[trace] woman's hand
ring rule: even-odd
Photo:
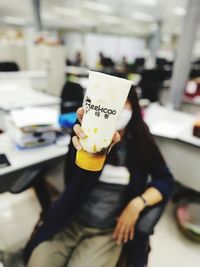
[[[120,244],[124,242],[125,243],[129,240],[133,240],[134,234],[134,227],[141,211],[144,209],[144,204],[141,198],[137,197],[130,201],[129,203],[123,211],[121,215],[117,218],[117,224],[114,231],[113,236],[113,237],[116,241],[116,243],[120,245]]]
[[[73,136],[72,141],[74,146],[77,150],[81,150],[82,148],[81,144],[79,140],[80,138],[84,138],[85,136],[85,135],[81,129],[81,126],[79,124],[75,124],[73,128],[76,135],[77,136]],[[114,144],[115,144],[120,141],[120,136],[118,132],[115,132],[109,151],[110,151],[110,150]],[[84,112],[84,108],[82,107],[77,110],[77,117],[80,123],[82,122],[82,120]]]

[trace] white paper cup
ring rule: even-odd
[[[99,72],[89,71],[89,78],[88,85],[84,101],[84,107],[85,111],[82,122],[81,127],[86,137],[80,140],[83,149],[77,152],[76,163],[79,166],[84,169],[95,171],[101,170],[105,161],[106,157],[106,152],[112,141],[113,136],[115,131],[118,118],[123,108],[129,92],[132,82],[128,80],[105,74]]]

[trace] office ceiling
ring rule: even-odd
[[[162,23],[162,29],[163,33],[177,34],[181,31],[181,27],[185,10],[187,0],[94,0],[41,0],[41,12],[44,28],[57,28],[69,30],[91,31],[116,34],[135,35],[147,36],[156,30],[158,21]],[[0,0],[0,21],[1,25],[16,25],[21,26],[34,25],[32,2],[32,0],[14,0],[10,1],[6,0]]]

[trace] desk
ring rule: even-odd
[[[12,81],[14,82],[15,81],[19,82],[25,80],[30,82],[32,88],[39,90],[43,90],[47,88],[48,78],[47,72],[45,71],[39,70],[41,71],[26,71],[8,72],[0,72],[0,83],[4,83]]]
[[[47,72],[45,71],[41,71],[41,70],[39,71],[24,71],[8,72],[0,72],[0,79],[10,79],[15,78],[13,79],[20,78],[18,79],[31,78],[42,78],[40,79],[48,77],[47,76]]]
[[[151,104],[149,108],[146,109],[145,116],[145,120],[149,127],[152,134],[155,135],[165,137],[182,141],[195,146],[200,147],[200,139],[192,135],[193,125],[197,120],[197,118],[195,115],[189,114],[183,112],[172,110],[157,104]]]
[[[184,98],[182,102],[181,109],[182,111],[194,114],[197,113],[199,113],[200,115],[200,97],[197,97],[199,98],[195,98],[197,99],[195,100]]]
[[[67,146],[62,146],[55,144],[38,148],[27,149],[21,150],[17,149],[15,145],[10,138],[8,134],[4,133],[0,135],[0,153],[5,153],[9,160],[12,165],[0,169],[0,192],[2,192],[9,188],[9,187],[13,182],[16,178],[17,173],[26,169],[32,167],[43,164],[46,164],[51,161],[53,163],[57,159],[67,154],[68,148]]]
[[[23,88],[12,86],[7,86],[0,89],[0,95],[1,93],[0,102],[0,108],[4,111],[9,111],[13,109],[24,108],[24,107],[33,106],[42,106],[57,105],[61,102],[60,98],[53,96],[45,94],[46,93],[39,92],[29,88]]]
[[[174,175],[176,180],[187,187],[191,188],[195,190],[200,191],[200,178],[199,174],[200,152],[200,139],[192,136],[192,127],[193,123],[196,119],[196,117],[192,115],[177,111],[167,109],[167,108],[159,106],[158,104],[153,104],[148,108],[146,109],[145,120],[149,127],[151,132],[155,137],[155,139],[158,145],[168,164]]]
[[[32,106],[51,106],[58,107],[61,101],[60,98],[54,96],[48,95],[44,93],[33,90],[29,88],[10,87],[6,87],[4,88],[0,88],[0,128],[5,129],[6,127],[6,122],[5,124],[6,116],[10,110],[17,109]]]

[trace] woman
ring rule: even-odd
[[[145,253],[146,237],[141,237],[134,233],[134,228],[141,212],[148,206],[152,206],[162,202],[166,202],[170,196],[173,186],[173,178],[167,167],[163,158],[153,140],[142,118],[136,92],[132,87],[118,124],[118,132],[114,133],[113,142],[114,146],[108,155],[103,171],[99,172],[91,172],[80,169],[75,163],[75,158],[76,150],[81,149],[80,138],[84,138],[84,134],[81,130],[80,125],[76,124],[74,128],[75,135],[72,139],[67,158],[65,171],[66,185],[66,189],[57,203],[44,215],[44,220],[36,233],[28,244],[25,251],[25,260],[28,261],[28,267],[75,267],[79,266],[84,267],[112,267],[116,266],[118,260],[124,243],[133,248],[131,252],[134,258],[134,266],[144,266],[145,262]],[[82,108],[77,111],[78,117],[80,122],[83,115],[83,110]],[[152,177],[150,183],[148,178],[149,174]]]

